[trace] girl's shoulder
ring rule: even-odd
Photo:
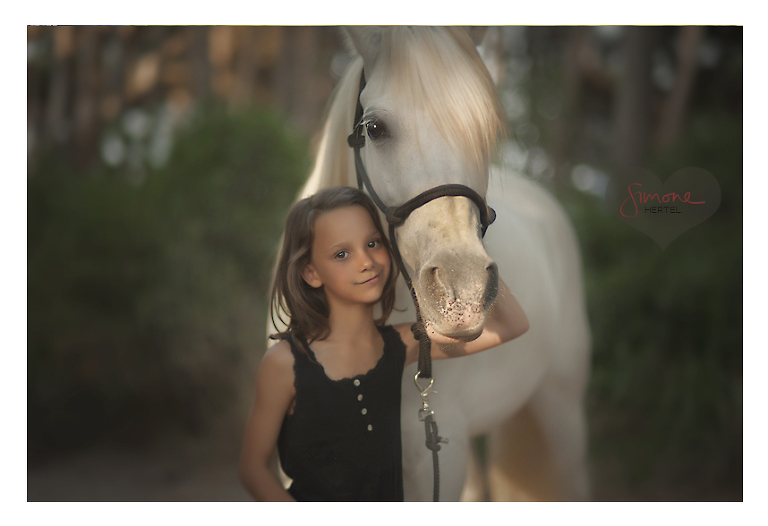
[[[295,359],[292,351],[290,341],[283,339],[268,348],[263,357],[261,362],[260,369],[266,373],[273,374],[280,376],[288,375],[293,376],[294,363]]]
[[[265,401],[272,400],[290,400],[295,394],[294,358],[291,352],[290,343],[284,340],[271,346],[265,353],[258,368],[256,375],[256,386],[257,398]]]

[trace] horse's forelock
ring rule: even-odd
[[[408,27],[395,26],[384,32],[381,51],[375,66],[388,69],[398,100],[404,105],[403,114],[407,114],[415,107],[424,108],[444,138],[471,163],[478,168],[485,168],[493,153],[499,133],[504,131],[501,107],[493,81],[468,35],[460,28]],[[346,138],[351,131],[362,61],[361,57],[356,57],[347,69],[336,89],[329,108],[313,171],[302,192],[302,197],[331,186],[353,184],[348,161],[350,153]]]
[[[404,104],[425,109],[439,131],[450,144],[464,155],[465,159],[479,167],[485,167],[493,153],[499,135],[504,129],[501,106],[495,86],[486,68],[468,35],[460,28],[408,27],[395,27],[388,31],[383,43],[383,50],[376,67],[387,67],[398,95],[398,100]]]

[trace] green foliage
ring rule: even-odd
[[[671,482],[691,481],[703,489],[726,485],[739,486],[742,475],[742,322],[743,247],[742,230],[742,119],[713,111],[698,113],[685,140],[648,160],[648,168],[663,180],[682,167],[695,166],[711,172],[721,185],[722,203],[715,215],[683,234],[662,251],[650,238],[609,215],[601,199],[570,189],[560,195],[577,228],[583,251],[587,296],[594,343],[590,398],[594,455],[599,458],[621,457],[628,475],[638,484],[653,477]]]
[[[220,105],[202,105],[189,125],[177,135],[169,160],[160,168],[145,167],[141,184],[127,169],[111,170],[100,166],[81,174],[57,153],[40,161],[28,181],[28,406],[30,447],[42,449],[79,444],[119,431],[129,440],[146,436],[166,424],[202,430],[206,416],[230,402],[245,359],[264,346],[266,289],[285,214],[308,170],[305,141],[289,133],[277,115],[253,108],[233,114]]]

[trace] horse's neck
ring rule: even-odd
[[[359,86],[359,79],[363,64],[361,57],[356,57],[350,65],[339,83],[333,96],[321,137],[314,167],[310,176],[302,190],[300,197],[305,197],[313,194],[322,189],[334,186],[355,186],[353,157],[352,150],[348,145],[346,138],[351,133]]]

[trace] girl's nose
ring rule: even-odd
[[[373,264],[373,260],[367,254],[363,254],[360,261],[360,265],[363,270],[366,270],[371,268]]]

